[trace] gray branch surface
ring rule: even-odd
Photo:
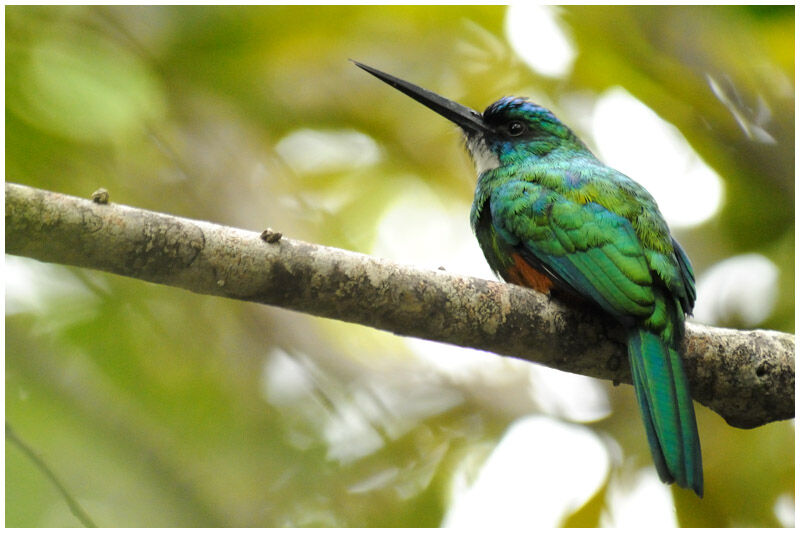
[[[590,309],[569,307],[528,289],[504,283],[421,269],[347,251],[288,239],[275,232],[257,233],[109,203],[105,194],[95,194],[92,201],[9,183],[6,187],[6,252],[43,261],[95,269],[206,294],[276,306],[309,314],[361,324],[399,334],[485,350],[522,359],[566,371],[619,382],[631,383],[623,333],[619,326]],[[685,364],[695,399],[715,411],[734,427],[749,428],[795,416],[794,335],[766,330],[743,331],[688,324],[685,345]]]

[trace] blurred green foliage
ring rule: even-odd
[[[618,84],[674,125],[725,181],[723,211],[703,225],[679,234],[699,273],[728,256],[756,252],[772,260],[779,272],[777,304],[760,326],[794,332],[794,7],[564,7],[559,15],[579,54],[566,78],[545,78],[526,68],[505,40],[503,7],[110,7],[10,6],[6,8],[6,180],[85,197],[100,186],[111,190],[111,201],[258,230],[269,225],[292,237],[370,253],[378,237],[377,224],[397,194],[423,183],[447,207],[469,206],[474,178],[470,163],[450,125],[351,66],[351,56],[479,109],[502,95],[534,93],[561,116],[570,116],[568,95],[590,99]],[[459,383],[420,363],[401,340],[387,334],[254,305],[220,300],[103,274],[6,258],[18,287],[7,286],[6,345],[6,418],[18,435],[37,451],[97,523],[103,526],[440,526],[457,490],[457,474],[472,478],[511,420],[536,409],[514,404],[530,385],[525,379],[480,393],[480,378]],[[708,483],[704,500],[673,489],[678,520],[685,526],[778,526],[777,505],[794,495],[794,426],[787,421],[748,431],[733,429],[705,408],[697,406]],[[55,488],[25,455],[6,441],[6,526],[79,526]],[[379,149],[367,163],[298,171],[279,148],[288,135],[304,130],[366,134]],[[590,425],[599,436],[616,441],[623,454],[612,462],[610,479],[623,479],[630,468],[652,468],[630,387],[610,390],[613,415]],[[611,502],[606,486],[562,523],[573,526],[597,526]]]

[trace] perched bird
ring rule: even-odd
[[[702,497],[703,481],[701,453],[693,405],[680,352],[686,313],[691,313],[695,299],[695,281],[690,261],[669,230],[652,196],[637,182],[599,161],[579,138],[550,111],[524,98],[505,97],[491,104],[482,114],[427,90],[358,62],[354,64],[460,126],[479,175],[471,212],[471,225],[489,265],[503,280],[553,295],[590,301],[625,327],[633,383],[656,469],[662,481],[693,490]]]

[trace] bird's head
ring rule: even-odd
[[[505,97],[488,106],[482,114],[470,108],[403,80],[358,62],[353,61],[357,66],[426,106],[459,126],[465,134],[467,147],[472,156],[479,174],[496,167],[531,157],[543,157],[559,148],[569,148],[586,149],[581,141],[547,109],[531,102],[525,98]]]

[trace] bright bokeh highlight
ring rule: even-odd
[[[634,530],[649,530],[655,523],[660,528],[674,528],[678,525],[675,513],[673,500],[670,488],[659,480],[654,468],[649,468],[638,471],[633,479],[612,479],[609,484],[608,491],[608,508],[601,514],[600,527],[630,528]]]
[[[608,165],[624,173],[645,187],[656,200],[663,215],[672,227],[686,227],[701,224],[716,214],[722,204],[723,190],[721,178],[694,151],[677,128],[662,119],[652,110],[619,86],[602,93],[596,104],[592,122],[592,132],[599,158]]]
[[[275,145],[275,149],[287,165],[297,174],[310,174],[341,171],[368,166],[377,163],[381,158],[381,150],[372,138],[360,132],[352,130],[319,130],[304,128],[292,132],[283,138]]]
[[[700,276],[697,283],[697,300],[693,314],[696,321],[707,324],[738,323],[745,327],[755,327],[768,318],[774,309],[778,297],[779,287],[779,270],[771,260],[760,254],[753,253],[734,256],[713,265]]]
[[[404,182],[378,222],[375,243],[371,251],[373,255],[405,263],[431,268],[442,267],[449,272],[491,279],[495,279],[482,254],[471,230],[469,220],[470,204],[442,200],[425,182],[409,176]]]
[[[557,20],[557,12],[555,7],[517,1],[509,6],[506,16],[506,32],[509,42],[514,50],[527,65],[540,74],[556,78],[565,76],[571,69],[576,56],[576,51],[571,39]]]
[[[582,426],[566,423],[546,416],[529,416],[513,423],[484,464],[474,483],[465,491],[457,494],[444,520],[443,526],[488,531],[500,531],[559,526],[566,517],[585,503],[600,489],[608,474],[610,463],[607,450],[595,434]]]

